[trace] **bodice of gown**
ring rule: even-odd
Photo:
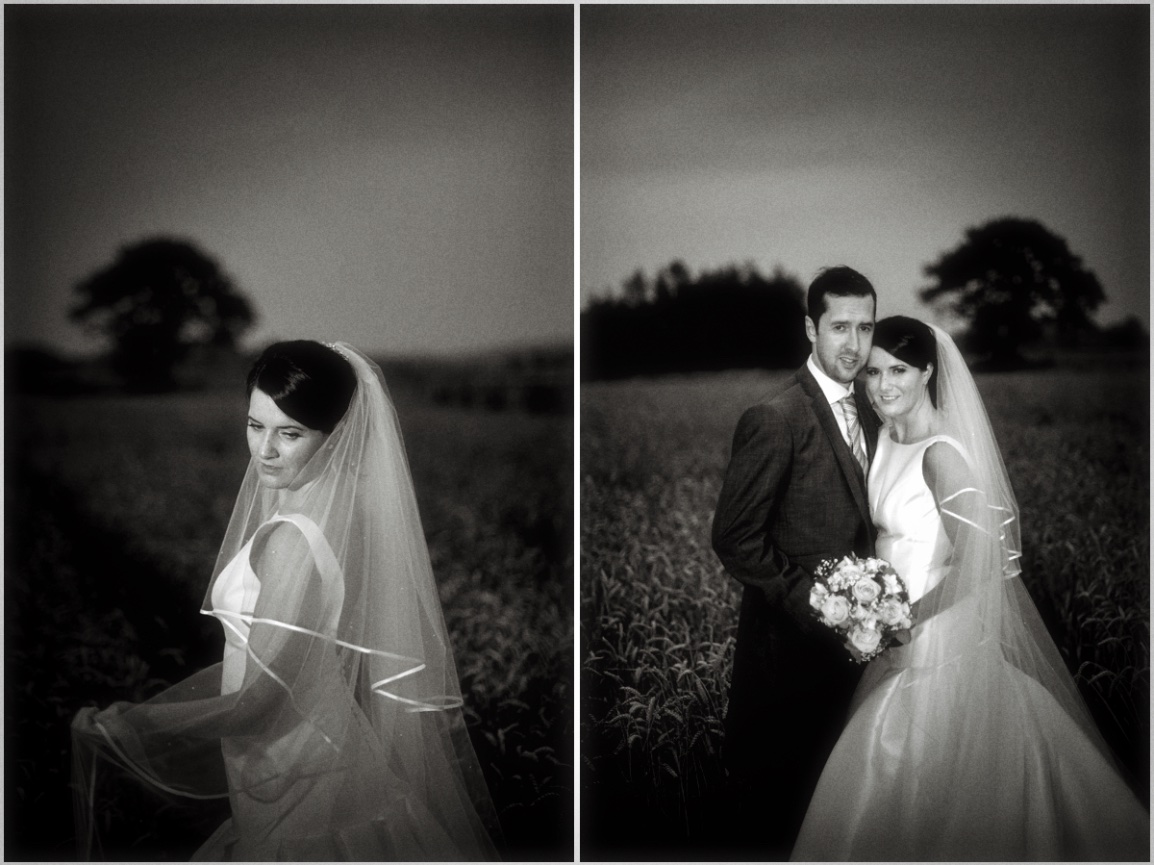
[[[890,563],[905,582],[911,601],[917,600],[937,584],[946,573],[952,552],[952,545],[946,533],[932,493],[925,482],[922,467],[925,452],[934,442],[947,441],[960,448],[953,440],[943,436],[933,436],[918,442],[906,444],[895,442],[883,428],[869,475],[868,486],[871,516],[877,528],[876,555]]]
[[[260,582],[252,567],[250,559],[253,537],[244,546],[222,571],[214,584],[211,597],[214,609],[221,613],[217,617],[223,627],[225,638],[222,672],[221,694],[225,695],[239,691],[243,683],[245,668],[245,649],[248,639],[250,627],[246,618],[253,614],[260,591]]]

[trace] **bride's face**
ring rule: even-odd
[[[268,489],[285,489],[291,486],[309,460],[321,446],[327,437],[325,433],[305,426],[285,414],[267,394],[255,387],[250,398],[247,429],[247,439],[250,453],[256,464],[260,483]]]
[[[865,381],[870,399],[878,412],[888,418],[901,418],[927,400],[927,384],[934,368],[931,364],[922,370],[897,358],[879,347],[873,346],[865,368]]]

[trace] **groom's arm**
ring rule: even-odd
[[[787,612],[806,631],[812,626],[808,600],[813,578],[803,569],[794,563],[773,544],[769,529],[774,509],[789,482],[793,457],[792,434],[789,425],[776,408],[769,405],[751,407],[742,415],[734,435],[732,453],[712,525],[712,546],[729,574],[747,586],[761,590],[770,604]]]

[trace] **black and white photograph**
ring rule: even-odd
[[[4,6],[5,234],[5,634],[5,860],[570,861],[574,858],[574,79],[574,5],[8,5]]]
[[[606,5],[580,8],[579,486],[580,850],[582,860],[1020,861],[1149,860],[1150,14],[1148,5]]]
[[[1148,4],[605,3],[20,3],[4,5],[5,683],[3,858],[7,861],[1150,861],[1151,12]]]

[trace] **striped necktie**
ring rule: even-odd
[[[854,456],[862,468],[864,474],[868,475],[868,458],[860,425],[856,403],[852,395],[848,395],[837,401],[841,407],[846,424],[850,446]]]

